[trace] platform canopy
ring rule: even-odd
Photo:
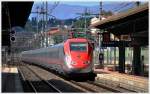
[[[34,2],[29,1],[31,2],[27,1],[29,2],[12,2],[8,1],[10,2],[2,2],[2,28],[5,29],[3,28],[8,28],[10,24],[11,26],[11,27],[15,26],[19,26],[23,27],[25,24],[28,18],[31,11],[31,10],[33,3]],[[9,22],[10,20],[10,23]]]
[[[148,5],[147,3],[145,4],[132,9],[130,9],[127,11],[113,15],[103,20],[99,20],[94,22],[90,25],[90,27],[94,27],[96,28],[103,29],[107,30],[116,35],[120,35],[125,34],[134,33],[143,31],[147,31],[145,32],[148,33]]]
[[[33,1],[27,1],[29,2],[25,1],[27,2],[23,1],[16,1],[18,2],[10,1],[2,1],[2,7],[1,5],[2,9],[2,46],[10,46],[10,29],[13,27],[17,26],[24,27],[26,23],[31,12],[32,7],[33,5]]]
[[[133,52],[132,69],[132,73],[136,75],[142,75],[143,68],[141,58],[141,47],[148,46],[148,26],[149,8],[147,3],[142,5],[141,5],[129,10],[125,12],[119,13],[111,16],[103,20],[99,20],[92,23],[90,27],[92,27],[106,30],[108,33],[112,33],[117,36],[117,37],[121,39],[121,36],[126,35],[127,35],[131,38],[131,42],[126,41],[125,40],[126,44],[125,46],[123,41],[122,45],[121,43],[122,41],[123,40],[119,41],[119,67],[118,69],[120,73],[125,73],[125,59],[126,61],[125,54],[125,50],[126,45],[128,45],[130,46],[128,47],[133,47]],[[111,47],[110,46],[106,44],[105,46],[107,47]],[[118,44],[117,42],[115,46]],[[116,42],[115,40],[114,44]],[[110,43],[112,43],[111,41]]]

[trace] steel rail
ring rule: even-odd
[[[56,91],[60,93],[62,92],[52,84],[49,82],[45,80],[39,75],[29,67],[27,65],[26,68],[27,68],[31,71],[39,78],[44,82],[51,87]]]
[[[37,92],[37,91],[33,84],[32,85],[32,81],[31,83],[28,79],[26,83],[30,84],[29,85],[36,94]],[[24,81],[26,80],[24,75],[19,66],[18,69],[19,73],[20,71],[21,76]]]
[[[72,80],[70,82],[80,87],[89,91],[90,92],[96,92],[94,93],[98,92],[94,90],[81,84]]]

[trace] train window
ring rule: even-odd
[[[84,42],[80,43],[79,42],[77,43],[75,42],[73,43],[74,42],[70,43],[70,50],[73,51],[87,51],[87,43]]]

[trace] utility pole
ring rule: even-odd
[[[38,25],[38,21],[39,17],[38,18],[39,14],[38,15],[39,11],[39,6],[37,6],[37,34],[39,34],[39,30],[38,27],[39,29]],[[39,45],[37,40],[36,43],[36,45],[39,49]],[[38,38],[39,38],[39,37],[38,36]]]
[[[47,41],[46,36],[47,38],[45,31],[45,29],[47,24],[46,20],[47,21],[47,9],[46,11],[47,7],[47,2],[46,4],[46,8],[44,8],[45,4],[44,1],[41,7],[42,21],[42,33],[41,31],[42,35],[42,47],[46,47],[47,45]],[[46,15],[46,19],[45,18]]]
[[[102,19],[102,14],[103,16],[102,9],[102,1],[100,1],[100,14],[99,17],[101,21]]]
[[[84,26],[85,34],[87,34],[86,25],[87,23],[86,18],[87,12],[87,8],[85,8],[85,16],[84,14],[85,21]]]
[[[42,29],[43,33],[45,28],[44,17],[45,13],[44,6],[44,1],[41,7],[42,20],[42,27],[43,27]]]
[[[84,19],[84,30],[85,32],[83,33],[87,34],[87,19],[86,18],[91,16],[94,15],[99,15],[97,14],[90,14],[87,10],[87,9],[86,7],[84,13],[77,13],[75,14],[81,15]]]
[[[44,5],[44,1],[41,7],[42,20],[42,26],[41,39],[41,47],[44,47],[44,41],[43,43],[44,38],[43,34],[44,30],[44,6],[43,8]]]
[[[140,1],[136,1],[135,3],[137,7],[140,5]]]
[[[38,12],[39,6],[37,6],[36,9],[37,9],[36,14],[37,12],[37,34],[38,32]]]
[[[104,57],[104,50],[101,46],[102,42],[102,32],[104,32],[100,30],[100,31],[98,35],[99,39],[98,37],[99,41],[99,55],[102,54],[103,54]],[[102,20],[103,13],[102,12],[103,8],[102,7],[102,0],[101,0],[99,4],[100,4],[100,8],[99,19]],[[104,67],[104,58],[103,60],[103,64],[102,62],[101,67]],[[108,60],[108,48],[107,50],[107,60]],[[107,61],[107,62],[108,62],[108,61]]]
[[[46,14],[46,30],[48,26],[48,14],[47,16],[48,12],[48,2],[46,0],[46,12],[45,10]],[[48,47],[48,37],[46,33],[46,47]]]
[[[102,14],[103,16],[102,9],[102,1],[100,1],[100,10],[99,19],[102,20]],[[101,54],[101,37],[102,37],[100,32],[99,37],[99,42],[100,52]]]
[[[48,21],[47,23],[48,19],[48,2],[46,0],[46,12],[45,10],[46,14],[46,29],[47,27]]]
[[[33,13],[37,13],[37,17],[40,17],[38,15],[40,14],[42,17],[41,21],[42,19],[42,32],[40,32],[40,36],[38,37],[41,37],[40,43],[41,47],[47,46],[46,47],[48,46],[48,37],[45,32],[45,28],[46,29],[48,25],[47,26],[48,22],[48,16],[56,17],[52,15],[50,15],[55,8],[58,6],[59,2],[55,2],[55,3],[52,8],[51,10],[50,8],[50,14],[48,12],[48,3],[46,0],[46,4],[44,1],[42,4],[40,8],[40,11],[38,6],[37,8],[37,11],[35,12],[30,12]],[[37,24],[37,31],[39,31],[38,25],[38,21]]]

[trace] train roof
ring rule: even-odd
[[[70,38],[72,39],[68,39],[65,41],[70,42],[85,42],[89,41],[85,38]]]
[[[35,49],[33,50],[23,51],[22,54],[26,54],[26,53],[30,54],[31,52],[31,54],[37,52],[37,53],[41,51],[46,50],[48,48],[56,48],[56,49],[60,47],[63,47],[64,43],[65,42],[89,42],[89,40],[85,38],[70,38],[72,39],[67,39],[67,40],[62,43],[57,44],[55,45],[49,46],[45,48]]]
[[[63,46],[63,43],[58,43],[60,44],[53,45],[48,47],[50,48],[54,47],[58,47]]]

